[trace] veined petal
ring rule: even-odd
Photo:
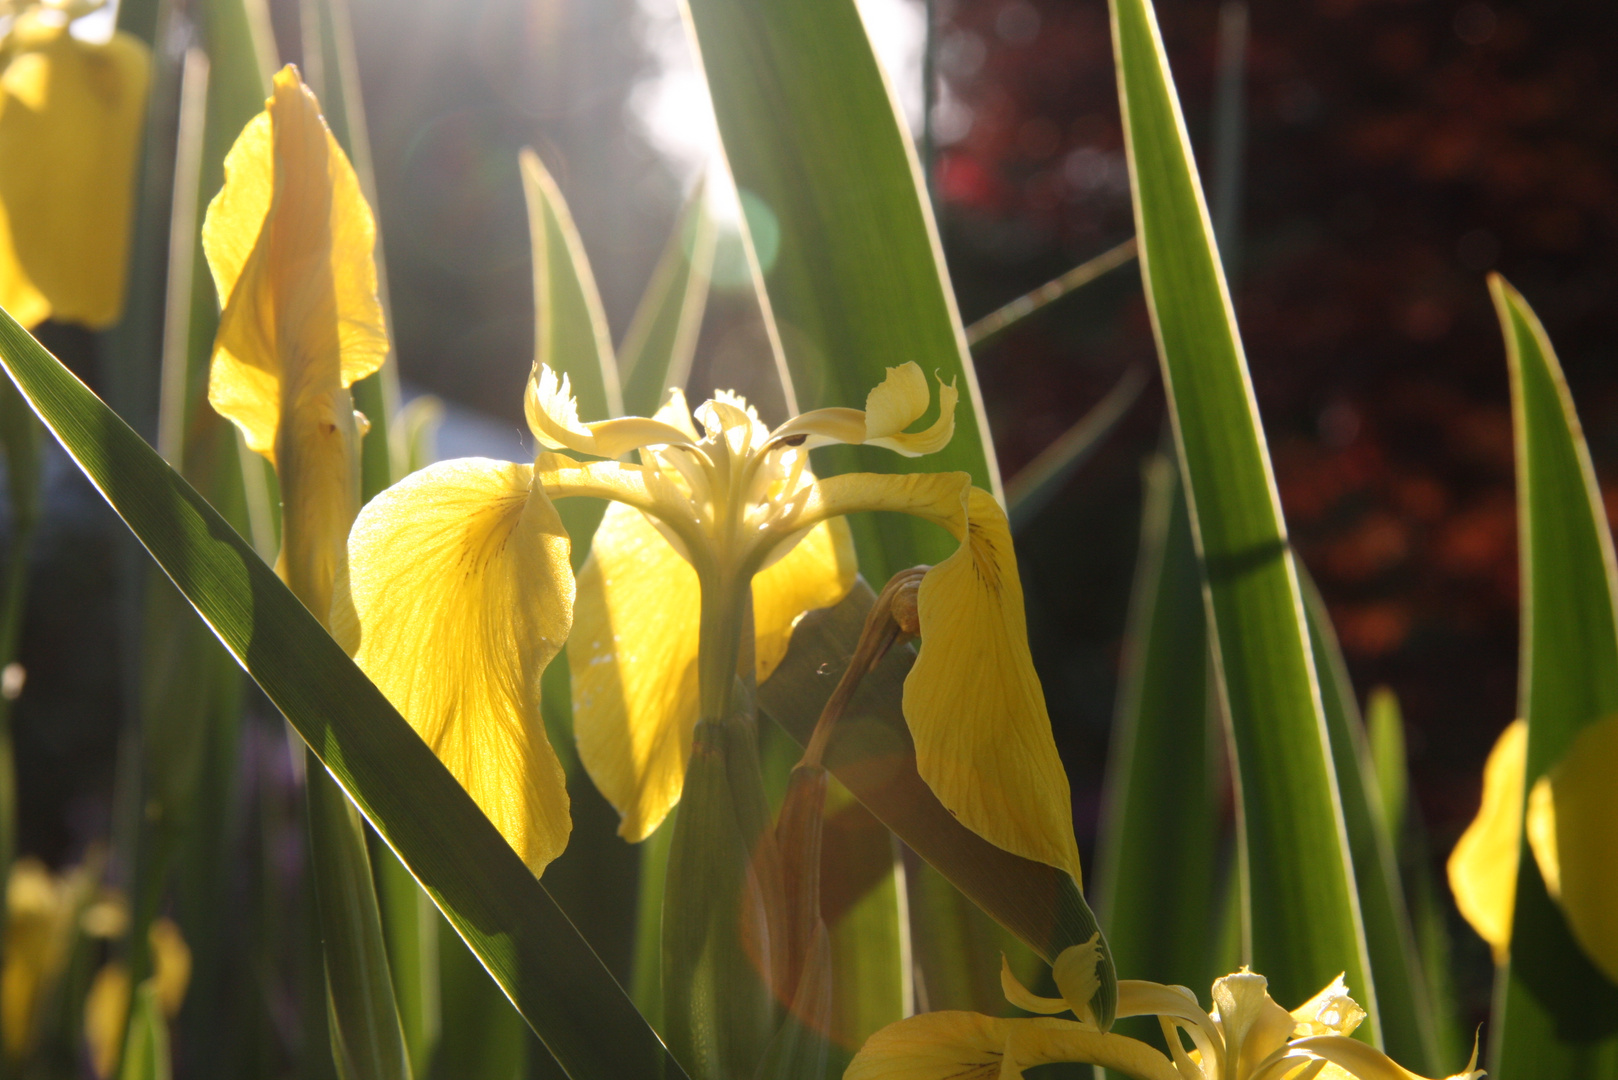
[[[925,1013],[891,1024],[870,1037],[845,1072],[843,1080],[996,1080],[1023,1075],[1022,1069],[1061,1061],[1095,1064],[1144,1080],[1183,1080],[1170,1061],[1151,1046],[1124,1036],[1100,1032],[1076,1022],[1049,1018],[998,1019],[971,1012],[944,1011]]]
[[[215,409],[240,426],[250,447],[275,461],[281,413],[309,399],[325,397],[380,368],[388,349],[373,258],[374,220],[347,158],[327,128],[314,98],[290,65],[277,73],[266,111],[249,123],[225,158],[226,184],[210,205],[203,227],[203,244],[223,307],[210,377],[209,398]]]
[[[782,517],[783,528],[800,528],[828,517],[871,509],[907,512],[945,526],[962,543],[956,553],[929,571],[920,586],[918,602],[922,641],[918,658],[906,681],[902,708],[916,744],[918,771],[946,808],[968,827],[1004,850],[1063,869],[1080,881],[1079,856],[1072,823],[1070,788],[1055,746],[1041,688],[1028,649],[1023,599],[1008,522],[992,495],[974,488],[965,473],[888,475],[856,473],[827,478],[803,490],[798,508]]]
[[[991,495],[973,487],[962,493],[961,548],[925,575],[917,595],[922,644],[904,689],[904,712],[916,742],[919,772],[947,808],[967,827],[1007,851],[1068,871],[1077,883],[1081,878],[1068,781],[1055,746],[1043,693],[1029,653],[1023,598],[1007,519]]]
[[[1424,1080],[1419,1075],[1403,1068],[1372,1046],[1351,1038],[1335,1035],[1327,1035],[1294,1040],[1288,1049],[1308,1053],[1323,1058],[1339,1067],[1356,1080]],[[1463,1073],[1453,1075],[1445,1080],[1476,1080],[1485,1074],[1476,1068],[1476,1048],[1471,1059]]]
[[[696,571],[643,516],[630,505],[615,501],[606,511],[579,577],[575,629],[569,644],[575,735],[582,761],[597,787],[621,815],[619,834],[632,842],[648,837],[680,798],[698,712],[697,658],[701,597]]]
[[[1526,826],[1528,838],[1545,883],[1566,917],[1571,931],[1585,953],[1608,978],[1618,983],[1618,784],[1618,717],[1609,717],[1586,726],[1574,740],[1565,757],[1534,785],[1528,802]]]
[[[844,1080],[999,1080],[1011,1022],[965,1011],[940,1011],[920,1014],[891,1024],[875,1033],[865,1043],[844,1073]]]
[[[528,466],[478,459],[462,459],[429,466],[377,496],[361,511],[349,539],[347,588],[340,581],[334,606],[334,635],[445,764],[537,876],[564,848],[571,829],[564,773],[546,736],[540,710],[542,673],[569,635],[574,597],[568,540],[555,510]]]
[[[1528,730],[1524,720],[1516,720],[1504,730],[1491,751],[1485,764],[1481,804],[1477,815],[1459,839],[1447,862],[1448,879],[1459,911],[1478,934],[1492,946],[1496,963],[1504,963],[1509,953],[1522,823],[1524,780]]]
[[[936,452],[946,446],[953,436],[954,414],[959,393],[953,384],[940,384],[940,414],[932,426],[920,432],[907,433],[904,429],[922,416],[930,403],[930,395],[922,369],[912,361],[897,367],[888,369],[886,379],[868,395],[865,416],[865,443],[886,447],[907,456],[918,456]]]
[[[579,420],[576,403],[566,375],[559,377],[548,365],[538,364],[531,375],[524,398],[525,410],[532,432],[541,444],[552,449],[565,449],[606,458],[617,458],[640,447],[662,445],[691,445],[696,441],[680,428],[657,419],[627,417],[584,423]]]
[[[857,574],[857,563],[851,534],[845,521],[835,519],[818,524],[780,560],[753,576],[752,587],[756,647],[755,664],[758,683],[768,679],[787,652],[793,628],[805,612],[834,605],[847,595]]]
[[[119,31],[105,44],[90,44],[71,37],[65,25],[46,25],[25,13],[12,30],[13,56],[0,78],[0,304],[29,328],[49,316],[99,329],[115,323],[122,312],[134,196],[135,167],[149,79],[149,51],[138,39]]]
[[[1103,1033],[1092,1027],[1075,1022],[1051,1018],[1006,1021],[1008,1028],[1007,1052],[1024,1068],[1059,1062],[1074,1062],[1094,1064],[1141,1080],[1183,1080],[1171,1061],[1157,1050],[1144,1042],[1114,1033]]]

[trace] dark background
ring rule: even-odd
[[[1618,72],[1618,7],[1570,0],[1252,0],[1240,116],[1244,141],[1227,240],[1236,303],[1288,521],[1335,619],[1358,690],[1389,684],[1403,701],[1416,797],[1440,859],[1475,811],[1482,758],[1515,709],[1518,596],[1509,401],[1503,353],[1483,279],[1499,269],[1529,297],[1561,353],[1610,507],[1618,506],[1618,256]],[[374,150],[401,369],[410,384],[487,413],[517,439],[532,336],[531,282],[516,149],[536,145],[569,198],[619,338],[677,210],[683,185],[626,116],[634,84],[649,73],[634,0],[354,0],[355,27]],[[949,268],[968,322],[1130,235],[1131,224],[1104,3],[938,0],[934,42],[950,141],[934,152],[933,173]],[[16,710],[24,849],[62,863],[108,829],[119,694],[111,587],[119,526],[58,458],[22,648],[30,680]],[[1137,539],[1141,462],[1159,443],[1163,401],[1154,383],[1120,429],[1020,541],[1034,648],[1074,787],[1080,840],[1090,855]],[[1133,266],[1091,286],[982,352],[979,371],[1002,466],[1009,477],[1097,401],[1130,364],[1156,360]],[[1162,0],[1158,9],[1193,140],[1204,163],[1212,157],[1220,0]],[[692,390],[767,363],[746,298],[719,294]],[[95,379],[94,343],[71,330],[47,328],[46,339]],[[1486,955],[1464,930],[1457,935],[1476,1007],[1486,1006]],[[297,3],[271,4],[284,57],[298,57]]]

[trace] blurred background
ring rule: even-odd
[[[1515,711],[1518,592],[1507,371],[1483,276],[1499,269],[1529,297],[1559,349],[1611,509],[1618,510],[1618,117],[1618,7],[1588,0],[1160,0],[1158,11],[1217,221],[1284,506],[1300,553],[1326,596],[1359,693],[1387,684],[1403,703],[1415,793],[1439,860],[1476,810],[1483,756]],[[533,145],[565,191],[594,266],[615,337],[621,337],[682,202],[713,154],[712,119],[672,0],[351,0],[375,164],[399,359],[408,394],[431,392],[450,404],[444,452],[524,456],[521,392],[532,356],[532,290],[517,149]],[[1130,236],[1132,224],[1103,0],[867,0],[863,12],[923,153],[962,315],[968,323]],[[110,830],[119,719],[132,704],[119,654],[118,566],[128,564],[126,533],[58,452],[22,639],[25,682],[16,709],[23,851],[63,865]],[[1158,446],[1165,420],[1156,377],[1126,419],[1019,539],[1035,655],[1073,786],[1079,838],[1091,854],[1139,528],[1142,461]],[[1097,403],[1131,366],[1156,362],[1135,266],[1128,263],[996,340],[976,357],[1001,466],[1008,478]],[[779,420],[766,346],[744,275],[723,254],[690,388],[736,387]],[[1490,968],[1485,946],[1453,920],[1464,991],[1475,1013],[1486,1010]],[[49,326],[41,336],[99,390],[105,380],[91,335]],[[301,58],[298,0],[269,3],[283,59]],[[291,790],[285,764],[267,743],[256,776]],[[266,861],[277,857],[273,830],[259,833]]]

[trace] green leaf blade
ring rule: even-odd
[[[1318,689],[1303,621],[1299,589],[1243,352],[1160,34],[1148,0],[1111,0],[1113,32],[1142,273],[1159,348],[1205,581],[1219,679],[1238,759],[1250,911],[1247,926],[1252,966],[1270,979],[1272,995],[1285,1004],[1305,1000],[1341,972],[1371,1017],[1363,1033],[1377,1040],[1377,1009]]]
[[[669,388],[686,387],[707,302],[717,243],[717,228],[709,211],[706,185],[700,182],[691,193],[634,315],[619,352],[619,366],[624,382],[624,408],[627,415],[652,416],[661,405]]]
[[[1363,921],[1381,1007],[1384,1039],[1389,1056],[1411,1068],[1435,1074],[1449,1071],[1460,1063],[1441,1059],[1438,1018],[1408,910],[1393,837],[1385,813],[1364,726],[1342,653],[1323,600],[1308,576],[1303,577],[1305,610],[1321,689]]]
[[[1218,845],[1216,800],[1220,751],[1208,693],[1208,646],[1201,583],[1178,464],[1159,456],[1149,463],[1140,562],[1128,632],[1126,672],[1114,733],[1096,875],[1098,907],[1121,970],[1127,977],[1191,987],[1201,996],[1221,972],[1215,968],[1215,864]]]
[[[533,263],[536,329],[535,360],[568,377],[583,421],[595,421],[623,415],[623,402],[617,365],[602,304],[583,244],[559,186],[532,150],[524,149],[519,159],[528,211]]]
[[[1529,725],[1524,791],[1563,757],[1583,726],[1618,710],[1618,621],[1612,541],[1589,453],[1559,362],[1544,329],[1521,295],[1496,274],[1489,282],[1506,343],[1512,389],[1516,453],[1523,605],[1519,712]],[[1579,949],[1546,887],[1525,837],[1520,849],[1510,965],[1500,968],[1491,1073],[1502,1080],[1618,1077],[1618,989],[1598,972]]]

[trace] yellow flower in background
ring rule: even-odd
[[[6,886],[7,911],[4,964],[0,972],[0,1026],[6,1059],[16,1063],[26,1059],[36,1043],[44,1009],[66,969],[76,933],[76,921],[96,892],[96,871],[81,866],[59,876],[52,873],[38,860],[26,857],[15,861]]]
[[[93,1073],[102,1080],[111,1076],[123,1051],[131,1004],[131,987],[127,968],[119,960],[103,965],[93,980],[85,999],[84,1028]],[[164,916],[151,922],[148,937],[150,943],[153,973],[150,978],[163,1016],[170,1020],[177,1016],[189,985],[193,957],[177,925]]]
[[[1493,949],[1496,964],[1509,958],[1518,867],[1524,830],[1546,889],[1563,913],[1573,936],[1590,960],[1614,982],[1618,982],[1618,802],[1618,717],[1610,717],[1585,726],[1561,760],[1538,778],[1524,800],[1528,724],[1518,719],[1501,734],[1485,765],[1482,802],[1477,815],[1457,843],[1448,863],[1450,883],[1460,912]]]
[[[691,414],[677,391],[658,415],[581,423],[566,382],[541,365],[530,380],[525,411],[542,449],[532,468],[475,459],[440,463],[395,486],[364,508],[349,541],[349,587],[337,591],[336,630],[362,667],[421,732],[536,871],[565,844],[566,832],[536,797],[522,829],[514,829],[517,755],[553,759],[538,716],[539,678],[568,631],[579,755],[596,784],[621,813],[621,834],[634,841],[648,836],[678,800],[698,719],[726,716],[738,673],[764,679],[781,659],[797,618],[843,597],[855,578],[854,557],[842,515],[869,510],[899,510],[936,522],[962,542],[957,552],[927,574],[920,589],[921,652],[907,682],[904,703],[923,778],[960,821],[1006,850],[1080,874],[1068,790],[1027,646],[1021,591],[1006,517],[990,494],[973,488],[967,474],[848,474],[817,481],[808,468],[808,449],[830,442],[869,443],[914,456],[940,450],[953,434],[954,387],[941,387],[939,419],[923,431],[907,431],[932,404],[925,377],[915,364],[892,368],[861,410],[838,408],[807,412],[770,431],[741,399],[721,392]],[[574,590],[567,545],[551,501],[581,495],[612,501]],[[553,449],[608,459],[582,462]],[[503,791],[513,799],[494,805],[488,793]],[[639,465],[615,460],[638,450]]]
[[[21,5],[0,45],[0,306],[29,329],[50,317],[101,329],[119,320],[124,298],[137,159],[149,74],[148,49],[132,36],[117,32],[105,45],[79,41],[68,32],[68,23],[102,5],[59,1]]]
[[[360,433],[348,387],[380,368],[389,350],[373,257],[375,224],[352,167],[323,120],[317,102],[290,64],[275,75],[266,110],[249,122],[225,158],[225,185],[209,206],[201,237],[222,306],[209,384],[209,403],[241,429],[248,446],[275,464],[283,496],[281,574],[315,616],[326,623],[347,533],[359,506],[358,454]]]
[[[845,1072],[845,1080],[1015,1080],[1029,1067],[1060,1062],[1095,1064],[1141,1080],[1293,1080],[1304,1077],[1331,1080],[1421,1080],[1373,1047],[1349,1037],[1367,1014],[1349,995],[1341,977],[1291,1013],[1270,999],[1265,978],[1246,969],[1214,981],[1212,1012],[1204,1012],[1189,988],[1126,980],[1118,982],[1118,1017],[1157,1016],[1173,1059],[1145,1042],[1096,1028],[1086,1006],[1095,990],[1099,947],[1096,941],[1063,951],[1054,968],[1062,998],[1045,998],[1029,992],[1003,964],[1001,984],[1009,1002],[1036,1017],[1000,1019],[969,1012],[946,1011],[921,1014],[883,1028],[868,1040]],[[1466,1070],[1448,1080],[1477,1080],[1476,1049]],[[1056,1014],[1072,1011],[1076,1020],[1057,1019]]]
[[[1548,891],[1561,909],[1578,944],[1607,978],[1618,984],[1618,782],[1618,717],[1609,717],[1586,726],[1574,740],[1565,756],[1532,786],[1527,802],[1526,825],[1529,843]]]
[[[1509,953],[1519,854],[1528,732],[1526,723],[1520,719],[1507,726],[1488,756],[1484,770],[1481,803],[1476,817],[1459,839],[1447,862],[1448,878],[1460,913],[1493,950],[1496,964],[1505,963]]]

